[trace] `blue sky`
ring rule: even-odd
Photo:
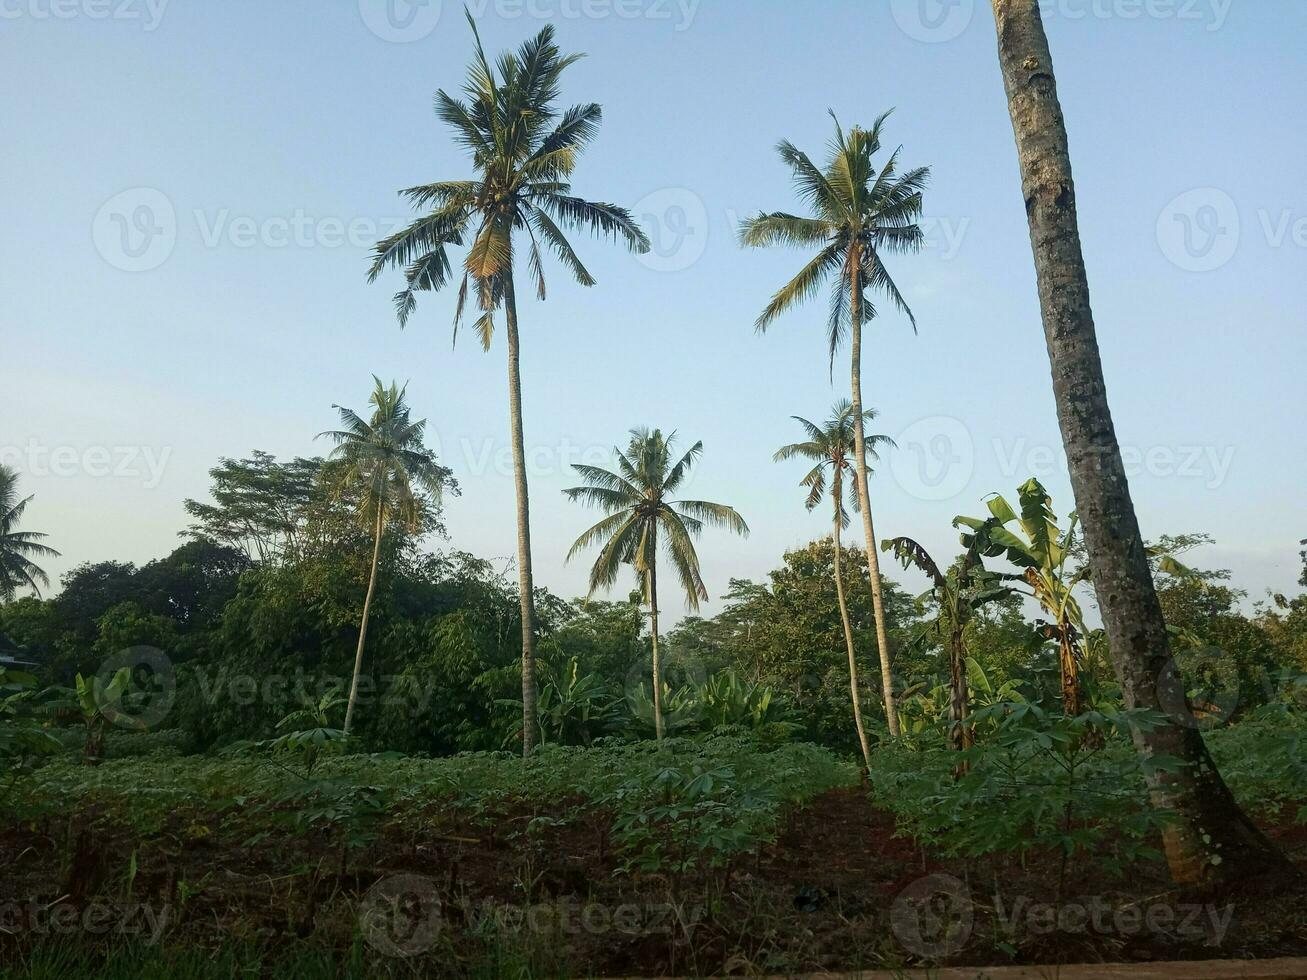
[[[403,381],[464,491],[446,509],[453,545],[493,558],[515,552],[502,342],[487,356],[469,337],[450,347],[453,295],[427,295],[405,332],[391,314],[394,277],[370,286],[364,276],[370,242],[406,216],[397,188],[467,174],[468,164],[430,112],[433,91],[460,85],[471,36],[456,3],[228,0],[0,0],[0,53],[11,87],[1,107],[0,313],[4,342],[0,451],[36,496],[28,521],[64,553],[47,567],[55,577],[81,561],[158,558],[176,545],[184,497],[205,495],[209,466],[258,448],[283,456],[325,451],[312,435],[333,423],[332,402],[363,407],[374,374]],[[762,577],[784,550],[824,533],[826,520],[803,511],[799,465],[773,465],[771,453],[800,434],[789,415],[822,416],[847,387],[842,360],[831,387],[824,348],[824,299],[755,336],[752,322],[771,292],[799,267],[801,253],[740,250],[734,223],[754,210],[798,207],[773,145],[782,136],[819,155],[831,131],[828,106],[850,125],[896,106],[887,134],[906,164],[933,167],[925,208],[929,248],[890,267],[918,317],[919,335],[889,310],[868,335],[863,382],[882,431],[899,439],[872,482],[880,535],[909,534],[945,553],[956,542],[951,517],[981,512],[983,495],[1041,475],[1062,511],[1069,507],[1013,147],[987,3],[962,0],[763,2],[671,0],[476,0],[482,35],[492,52],[518,43],[551,18],[564,48],[588,53],[565,77],[564,101],[603,103],[604,128],[574,174],[577,192],[637,209],[657,246],[643,261],[600,241],[576,241],[599,285],[583,290],[553,266],[549,300],[522,306],[525,405],[538,581],[567,596],[584,589],[585,564],[562,562],[569,543],[594,517],[563,499],[572,461],[600,461],[633,425],[656,425],[705,442],[705,456],[687,493],[736,505],[754,529],[747,541],[708,532],[699,549],[714,597],[732,576]],[[1205,529],[1219,540],[1194,563],[1229,568],[1252,593],[1294,588],[1307,469],[1301,443],[1307,201],[1303,190],[1306,5],[1242,0],[1055,0],[1044,8],[1072,144],[1086,258],[1113,410],[1145,536]]]

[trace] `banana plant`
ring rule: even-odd
[[[1075,716],[1081,714],[1080,664],[1083,658],[1082,639],[1086,632],[1082,611],[1073,590],[1089,578],[1088,565],[1069,570],[1068,561],[1072,555],[1078,518],[1072,510],[1065,531],[1059,528],[1048,493],[1037,479],[1031,478],[1018,488],[1019,515],[1004,497],[995,493],[986,499],[990,518],[954,517],[953,526],[967,528],[961,535],[963,547],[984,557],[1002,557],[1021,570],[1018,577],[1030,590],[1015,589],[1034,598],[1052,620],[1040,627],[1058,646],[1062,698],[1066,715]]]
[[[574,655],[557,668],[548,660],[537,660],[536,664],[539,687],[536,716],[538,728],[536,744],[591,745],[595,739],[613,732],[620,724],[622,713],[619,707],[621,700],[613,691],[610,684],[598,673],[582,672],[579,659]],[[519,719],[508,733],[503,744],[520,744],[523,734]],[[497,705],[522,707],[519,699],[500,699]]]
[[[881,541],[882,550],[892,552],[905,568],[916,567],[931,579],[931,588],[927,594],[935,599],[936,611],[934,619],[918,637],[919,642],[932,635],[939,639],[947,651],[949,667],[949,700],[950,740],[954,748],[964,751],[973,744],[972,730],[966,723],[969,707],[966,661],[965,630],[975,610],[986,604],[1008,596],[1012,592],[1003,582],[1012,577],[985,569],[980,556],[974,548],[969,548],[944,572],[922,545],[910,538],[898,537]]]
[[[142,731],[147,726],[123,710],[123,702],[131,687],[131,671],[128,666],[117,670],[106,684],[97,674],[85,679],[79,672],[75,678],[75,690],[77,705],[81,712],[86,731],[83,759],[85,765],[98,765],[103,757],[105,735],[110,724]]]
[[[25,672],[16,671],[0,666],[0,768],[8,777],[0,793],[0,805],[19,778],[30,771],[40,757],[57,753],[62,750],[62,744],[43,727],[42,717],[48,714],[49,705],[45,703],[46,692],[38,691],[36,676]]]

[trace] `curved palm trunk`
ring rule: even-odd
[[[519,582],[522,634],[523,756],[529,756],[535,747],[537,727],[537,691],[535,679],[535,638],[536,630],[529,518],[529,499],[525,465],[519,358],[519,338],[513,281],[511,269],[505,273],[504,296],[507,341],[511,439],[516,497]]]
[[[379,505],[374,532],[374,546],[369,581],[362,613],[359,636],[343,730],[347,735],[350,731],[358,694],[360,676],[372,600],[374,595],[378,571],[380,549],[384,524],[384,506]]]
[[[656,560],[649,569],[648,578],[649,597],[651,616],[653,700],[656,739],[661,741],[664,736],[664,723],[662,709],[662,681],[659,644]]]
[[[859,288],[859,275],[850,276],[853,283],[851,290],[851,388],[851,410],[854,426],[856,486],[865,537],[875,626],[882,682],[882,688],[889,735],[897,737],[900,732],[893,688],[888,640],[883,606],[882,587],[868,486],[860,370],[861,340],[861,297]],[[859,257],[855,249],[849,261],[855,270],[860,268]]]
[[[843,499],[837,475],[833,484],[832,495],[836,502],[836,515],[833,532],[834,554],[834,570],[839,608],[847,650],[852,706],[856,732],[866,765],[871,766],[871,756],[869,743],[865,730],[861,710],[858,671],[851,623],[842,576],[842,550],[839,502]]]
[[[1168,755],[1183,761],[1178,770],[1146,774],[1153,804],[1176,814],[1163,839],[1171,874],[1178,883],[1198,883],[1219,877],[1230,878],[1282,867],[1283,859],[1240,809],[1217,770],[1196,727],[1175,717],[1185,694],[1169,650],[1168,637],[1147,561],[1108,405],[1081,248],[1067,136],[1056,88],[1053,66],[1037,0],[992,0],[998,35],[998,53],[1014,129],[1060,427],[1069,462],[1070,477],[1113,661],[1128,707],[1171,713],[1170,722],[1148,731],[1134,730],[1133,739],[1141,756]]]

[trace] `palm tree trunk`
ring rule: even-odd
[[[380,549],[384,523],[384,506],[378,503],[376,524],[374,530],[374,546],[369,581],[362,613],[359,635],[343,731],[349,733],[357,700],[360,676],[371,605],[374,594],[378,571]]]
[[[656,560],[650,567],[648,574],[648,582],[651,617],[653,700],[656,739],[661,741],[664,736],[664,724],[662,710],[662,680],[659,643]]]
[[[516,496],[519,582],[522,642],[523,756],[529,756],[535,747],[537,725],[537,691],[535,677],[535,637],[536,631],[530,534],[528,489],[525,464],[519,356],[519,338],[512,272],[509,268],[505,273],[504,294],[508,360],[511,438]]]
[[[834,570],[838,603],[847,650],[852,705],[856,731],[866,766],[871,767],[871,756],[869,743],[865,730],[861,710],[858,671],[851,623],[842,576],[842,555],[840,507],[843,497],[837,474],[833,483],[832,495],[836,503],[836,515],[833,532],[834,556]]]
[[[889,733],[896,738],[899,734],[899,725],[894,697],[888,640],[883,605],[882,587],[868,486],[860,370],[861,348],[861,299],[860,258],[855,245],[849,259],[854,272],[851,276],[851,385],[852,389],[851,410],[854,426],[856,487],[864,531],[874,618],[882,682],[882,688]]]
[[[1037,0],[993,0],[999,55],[1017,147],[1058,416],[1095,587],[1113,659],[1127,707],[1169,713],[1168,722],[1149,731],[1133,730],[1133,739],[1141,756],[1167,755],[1181,760],[1182,766],[1169,772],[1147,771],[1153,804],[1176,815],[1163,837],[1172,878],[1184,884],[1246,875],[1283,866],[1275,849],[1243,813],[1220,776],[1195,725],[1176,708],[1184,704],[1182,687],[1169,650],[1168,636],[1147,562],[1108,405],[1080,241],[1068,143],[1050,54]]]

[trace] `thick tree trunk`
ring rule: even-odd
[[[1189,712],[1184,708],[1183,687],[1169,651],[1168,637],[1147,562],[1107,401],[1080,241],[1065,124],[1056,91],[1054,71],[1037,0],[992,0],[998,35],[998,50],[1017,146],[1058,416],[1096,591],[1112,655],[1127,706],[1168,713],[1171,722],[1149,731],[1134,730],[1133,738],[1141,756],[1172,755],[1184,762],[1177,772],[1150,772],[1147,779],[1154,804],[1177,815],[1163,839],[1170,870],[1176,882],[1195,884],[1222,877],[1243,876],[1280,866],[1283,859],[1240,809],[1216,769]]]
[[[653,704],[656,739],[661,740],[664,736],[664,725],[662,709],[662,678],[659,645],[658,610],[656,560],[651,566],[648,573],[648,584],[651,619],[653,696]]]
[[[851,410],[854,427],[855,455],[855,480],[864,531],[874,618],[882,682],[882,689],[889,733],[895,737],[900,734],[892,681],[890,654],[883,605],[882,586],[868,485],[860,371],[862,314],[859,276],[853,275],[851,293]],[[855,269],[859,268],[859,256],[854,252],[849,261]]]
[[[516,498],[518,559],[522,638],[523,756],[529,756],[535,747],[537,728],[537,691],[535,675],[535,646],[536,630],[529,516],[529,501],[525,461],[521,396],[519,335],[512,273],[509,269],[505,274],[504,296],[507,340],[511,438]]]
[[[835,501],[836,514],[833,532],[834,556],[834,570],[839,608],[847,650],[853,714],[859,744],[867,767],[871,766],[871,756],[869,742],[865,730],[861,709],[858,672],[853,635],[842,575],[842,556],[840,508],[843,498],[838,473],[832,485],[832,495]]]
[[[384,526],[384,506],[378,504],[377,517],[374,529],[374,548],[368,586],[363,607],[358,641],[343,730],[347,735],[350,731],[357,700],[360,676],[371,607],[377,579],[380,549]]]

